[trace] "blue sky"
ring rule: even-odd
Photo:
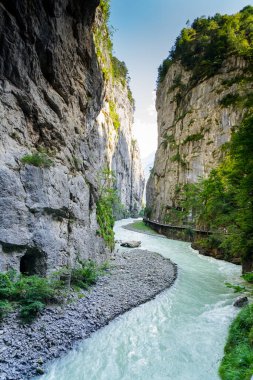
[[[205,15],[210,16],[216,13],[224,13],[231,14],[238,11],[247,5],[253,5],[253,1],[234,0],[119,0],[111,0],[111,13],[110,24],[114,27],[115,31],[113,39],[114,45],[114,53],[120,59],[126,62],[131,78],[131,88],[136,102],[135,125],[135,134],[140,146],[142,157],[145,157],[156,149],[157,138],[156,115],[154,108],[154,102],[155,96],[154,92],[156,85],[157,69],[162,61],[167,55],[180,31],[186,25],[187,19],[191,22],[197,17]]]

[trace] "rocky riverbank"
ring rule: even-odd
[[[156,253],[135,249],[116,253],[111,262],[112,267],[108,275],[100,278],[96,285],[82,298],[78,299],[67,305],[48,307],[42,315],[31,325],[21,325],[15,314],[9,315],[0,328],[0,380],[26,380],[36,375],[44,373],[47,362],[58,357],[70,350],[77,341],[88,337],[93,332],[104,326],[117,316],[153,298],[159,293],[173,284],[177,274],[177,268],[175,264]]]

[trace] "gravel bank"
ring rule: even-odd
[[[15,315],[9,316],[0,328],[0,380],[26,380],[37,374],[43,374],[47,362],[62,355],[73,347],[74,343],[89,336],[93,332],[104,326],[117,316],[153,298],[159,293],[173,284],[177,274],[177,268],[172,262],[156,253],[136,249],[134,250],[127,250],[122,253],[117,253],[112,260],[112,268],[109,275],[99,279],[98,283],[82,298],[68,305],[47,308],[41,317],[31,325],[21,326]]]

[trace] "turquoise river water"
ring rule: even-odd
[[[229,325],[237,313],[232,304],[236,294],[225,286],[224,281],[232,282],[239,279],[241,268],[232,264],[199,255],[188,243],[166,239],[158,236],[150,236],[123,229],[122,226],[128,224],[132,220],[125,220],[116,223],[115,229],[116,239],[125,240],[141,240],[143,249],[157,252],[170,259],[178,265],[178,277],[174,285],[151,301],[132,310],[121,316],[80,344],[66,356],[51,363],[48,367],[48,373],[39,378],[43,380],[213,380],[219,379],[218,368],[221,359]]]

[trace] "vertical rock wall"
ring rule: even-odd
[[[123,217],[124,215],[137,216],[142,207],[142,200],[145,182],[138,145],[133,136],[134,108],[134,103],[128,81],[128,74],[123,74],[115,77],[112,52],[110,46],[110,39],[108,27],[105,23],[104,17],[100,7],[97,10],[96,15],[94,32],[96,44],[96,48],[98,55],[99,64],[105,78],[105,82],[102,107],[97,119],[97,125],[101,138],[101,159],[106,156],[106,161],[103,161],[102,166],[110,168],[116,176],[116,181],[115,185],[118,191],[119,200],[121,204],[121,208],[117,212],[117,218]],[[118,118],[119,126],[115,126],[110,108],[113,104],[115,108],[115,112]],[[125,64],[116,59],[119,64]]]
[[[98,195],[98,177],[104,162],[122,163],[131,167],[131,173],[135,173],[134,164],[116,155],[123,154],[120,147],[114,149],[114,161],[105,148],[110,142],[110,135],[115,132],[109,128],[103,132],[98,122],[105,99],[106,90],[95,52],[92,31],[98,0],[42,0],[34,1],[2,0],[0,4],[0,140],[0,270],[15,269],[43,275],[62,266],[73,265],[78,258],[91,258],[99,261],[104,260],[108,253],[103,240],[95,233],[99,228],[96,218],[96,202]],[[36,154],[40,157],[49,157],[53,164],[36,166],[23,163],[22,159],[28,154]],[[143,179],[137,174],[132,189],[138,188]],[[129,175],[128,170],[122,168],[122,177]],[[141,188],[136,197],[141,197]]]
[[[243,95],[251,90],[251,82],[236,80],[242,76],[247,76],[247,64],[242,58],[230,57],[224,62],[221,70],[211,77],[192,84],[191,79],[191,71],[186,71],[180,62],[176,62],[170,67],[164,80],[158,87],[156,104],[158,115],[158,148],[153,169],[147,185],[147,208],[152,219],[165,220],[167,211],[171,208],[176,208],[180,202],[180,189],[184,184],[197,182],[199,178],[207,178],[211,170],[218,165],[223,155],[222,145],[230,140],[231,129],[240,123],[243,117],[245,110],[232,105],[225,107],[221,104],[223,99],[229,94],[236,94]]]

